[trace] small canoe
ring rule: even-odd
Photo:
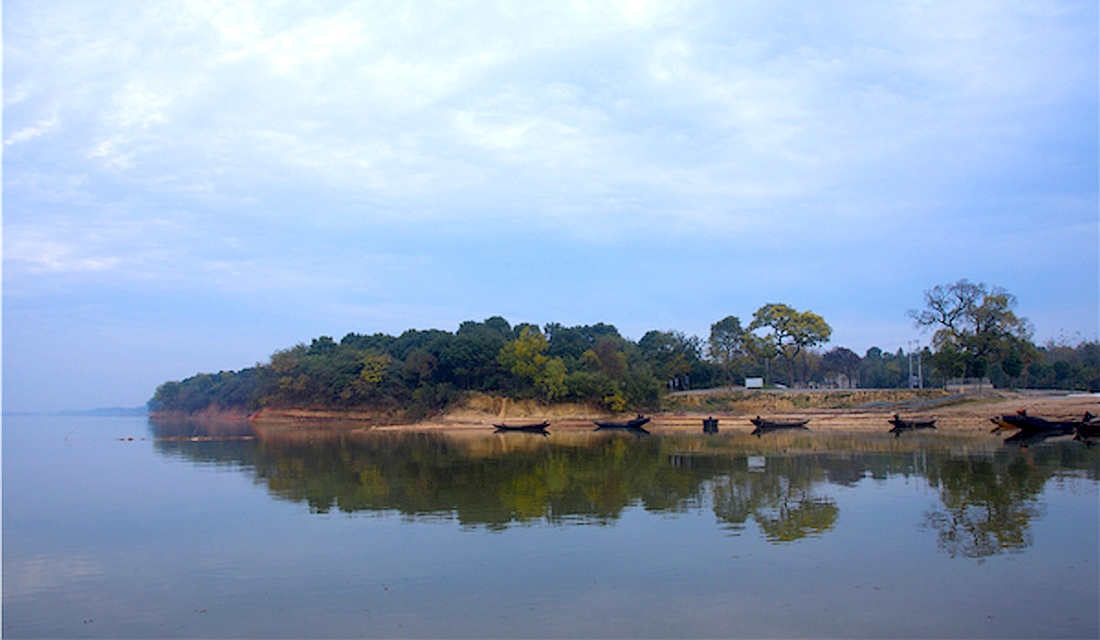
[[[916,429],[934,429],[936,417],[904,419],[897,414],[894,414],[893,418],[888,421],[894,427],[891,432]]]
[[[811,419],[791,420],[784,421],[763,419],[758,416],[750,420],[758,429],[806,429],[806,425]]]
[[[627,421],[608,421],[596,420],[592,421],[598,426],[597,430],[602,429],[620,429],[643,430],[643,426],[650,422],[651,418],[639,415],[637,418]]]
[[[508,424],[504,423],[494,424],[495,428],[501,431],[512,431],[535,432],[545,432],[550,425],[549,421],[545,421],[538,423],[516,424]]]
[[[810,419],[780,421],[763,419],[758,416],[750,421],[757,427],[749,434],[759,437],[764,434],[782,430],[809,430],[806,426]]]

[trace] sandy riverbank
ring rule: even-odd
[[[1100,416],[1100,394],[1039,394],[1000,391],[962,396],[940,393],[860,390],[858,394],[835,392],[797,392],[798,398],[776,393],[776,398],[744,394],[720,403],[731,408],[716,410],[706,406],[674,408],[663,412],[647,413],[652,419],[646,428],[653,432],[701,432],[703,418],[718,418],[720,431],[750,431],[754,428],[749,419],[758,415],[778,419],[810,418],[810,430],[828,432],[863,432],[888,430],[891,415],[935,417],[937,429],[942,432],[989,432],[991,417],[1026,409],[1029,414],[1054,419],[1080,419],[1087,411]],[[297,431],[336,431],[349,434],[368,431],[410,431],[415,432],[492,430],[497,422],[522,423],[548,420],[552,430],[592,430],[592,420],[614,418],[607,414],[583,405],[540,405],[536,403],[482,397],[441,415],[413,423],[395,424],[384,416],[365,411],[338,412],[298,409],[261,411],[250,419],[251,426],[262,436]]]

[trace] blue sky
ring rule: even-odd
[[[1100,280],[1098,203],[1098,21],[1096,1],[1066,2],[498,2],[67,2],[6,0],[3,5],[3,399],[6,412],[141,405],[162,381],[265,362],[273,351],[319,336],[443,328],[500,314],[511,322],[610,323],[635,340],[652,328],[706,337],[711,324],[730,314],[747,320],[764,303],[779,302],[821,314],[834,328],[832,347],[895,349],[923,336],[906,315],[930,287],[964,278],[1006,287],[1035,327],[1035,340],[1097,338]]]

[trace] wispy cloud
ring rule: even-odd
[[[411,327],[433,297],[441,318],[463,313],[466,290],[472,317],[498,312],[484,283],[453,280],[454,273],[493,282],[493,255],[525,247],[543,268],[512,264],[520,278],[500,280],[498,288],[528,286],[558,292],[565,286],[555,273],[603,287],[599,273],[615,273],[661,309],[668,298],[685,308],[674,317],[717,312],[718,301],[682,298],[684,277],[707,282],[728,307],[761,304],[757,293],[850,301],[847,293],[827,293],[862,272],[873,287],[863,308],[836,311],[888,326],[874,302],[901,288],[913,296],[942,279],[970,277],[1025,291],[1039,278],[1073,281],[1080,295],[1097,299],[1095,246],[1029,275],[996,255],[991,239],[1028,238],[1033,253],[1059,256],[1065,237],[1047,228],[1096,234],[1097,176],[1096,3],[915,2],[856,4],[680,2],[372,3],[179,2],[5,2],[4,295],[74,282],[86,287],[139,283],[143,291],[177,292],[205,287],[241,297],[276,285],[362,319],[405,313]],[[578,297],[551,297],[564,318]],[[617,270],[622,260],[647,261],[644,268]],[[727,274],[753,274],[753,284]]]

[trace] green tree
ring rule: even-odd
[[[548,346],[548,342],[545,336],[535,328],[529,326],[523,328],[518,337],[506,343],[499,352],[498,361],[503,367],[516,376],[529,381],[533,383],[548,359],[544,354]]]
[[[931,341],[938,354],[932,364],[947,378],[961,369],[965,377],[983,377],[992,365],[998,365],[1015,352],[1019,357],[1022,343],[1030,343],[1032,328],[1026,318],[1018,317],[1014,312],[1017,302],[1016,297],[1003,288],[962,279],[952,284],[938,285],[924,292],[925,308],[920,311],[912,310],[908,312],[919,328],[935,330]]]
[[[765,338],[786,363],[791,386],[795,386],[795,359],[803,349],[827,342],[831,334],[832,330],[822,317],[810,311],[801,312],[787,305],[774,303],[765,305],[755,312],[753,322],[748,326],[748,331],[765,330]]]
[[[638,343],[638,347],[656,377],[672,386],[683,386],[695,363],[700,359],[698,340],[677,331],[658,331],[654,330],[646,333]]]
[[[725,375],[727,385],[734,385],[734,367],[749,354],[745,341],[746,332],[737,316],[728,316],[712,325],[708,345],[708,351],[711,358],[717,362]]]
[[[848,379],[848,383],[852,388],[858,386],[859,375],[861,363],[860,357],[854,352],[849,349],[842,347],[837,347],[824,354],[823,359],[824,365],[828,371],[839,373],[843,373]]]
[[[968,371],[967,355],[955,344],[948,342],[939,346],[929,359],[931,365],[944,379],[959,378],[967,375]]]
[[[500,387],[504,371],[498,360],[498,354],[507,341],[513,338],[511,328],[503,318],[495,316],[482,322],[466,321],[461,324],[453,339],[449,340],[439,357],[441,367],[447,372],[447,376],[460,388],[483,391],[495,390]]]
[[[546,400],[554,400],[565,396],[567,392],[566,379],[567,370],[563,361],[560,357],[551,358],[545,355],[549,345],[546,336],[534,325],[523,325],[520,329],[518,336],[504,345],[498,355],[499,364],[512,374],[528,383]]]
[[[536,388],[547,400],[551,401],[561,399],[567,396],[568,392],[567,379],[568,372],[563,360],[558,356],[547,360],[535,380]]]
[[[901,365],[907,365],[903,351],[899,348],[897,353],[884,352],[881,348],[871,347],[865,354],[860,364],[859,376],[863,386],[867,388],[899,388],[908,385],[907,370]]]

